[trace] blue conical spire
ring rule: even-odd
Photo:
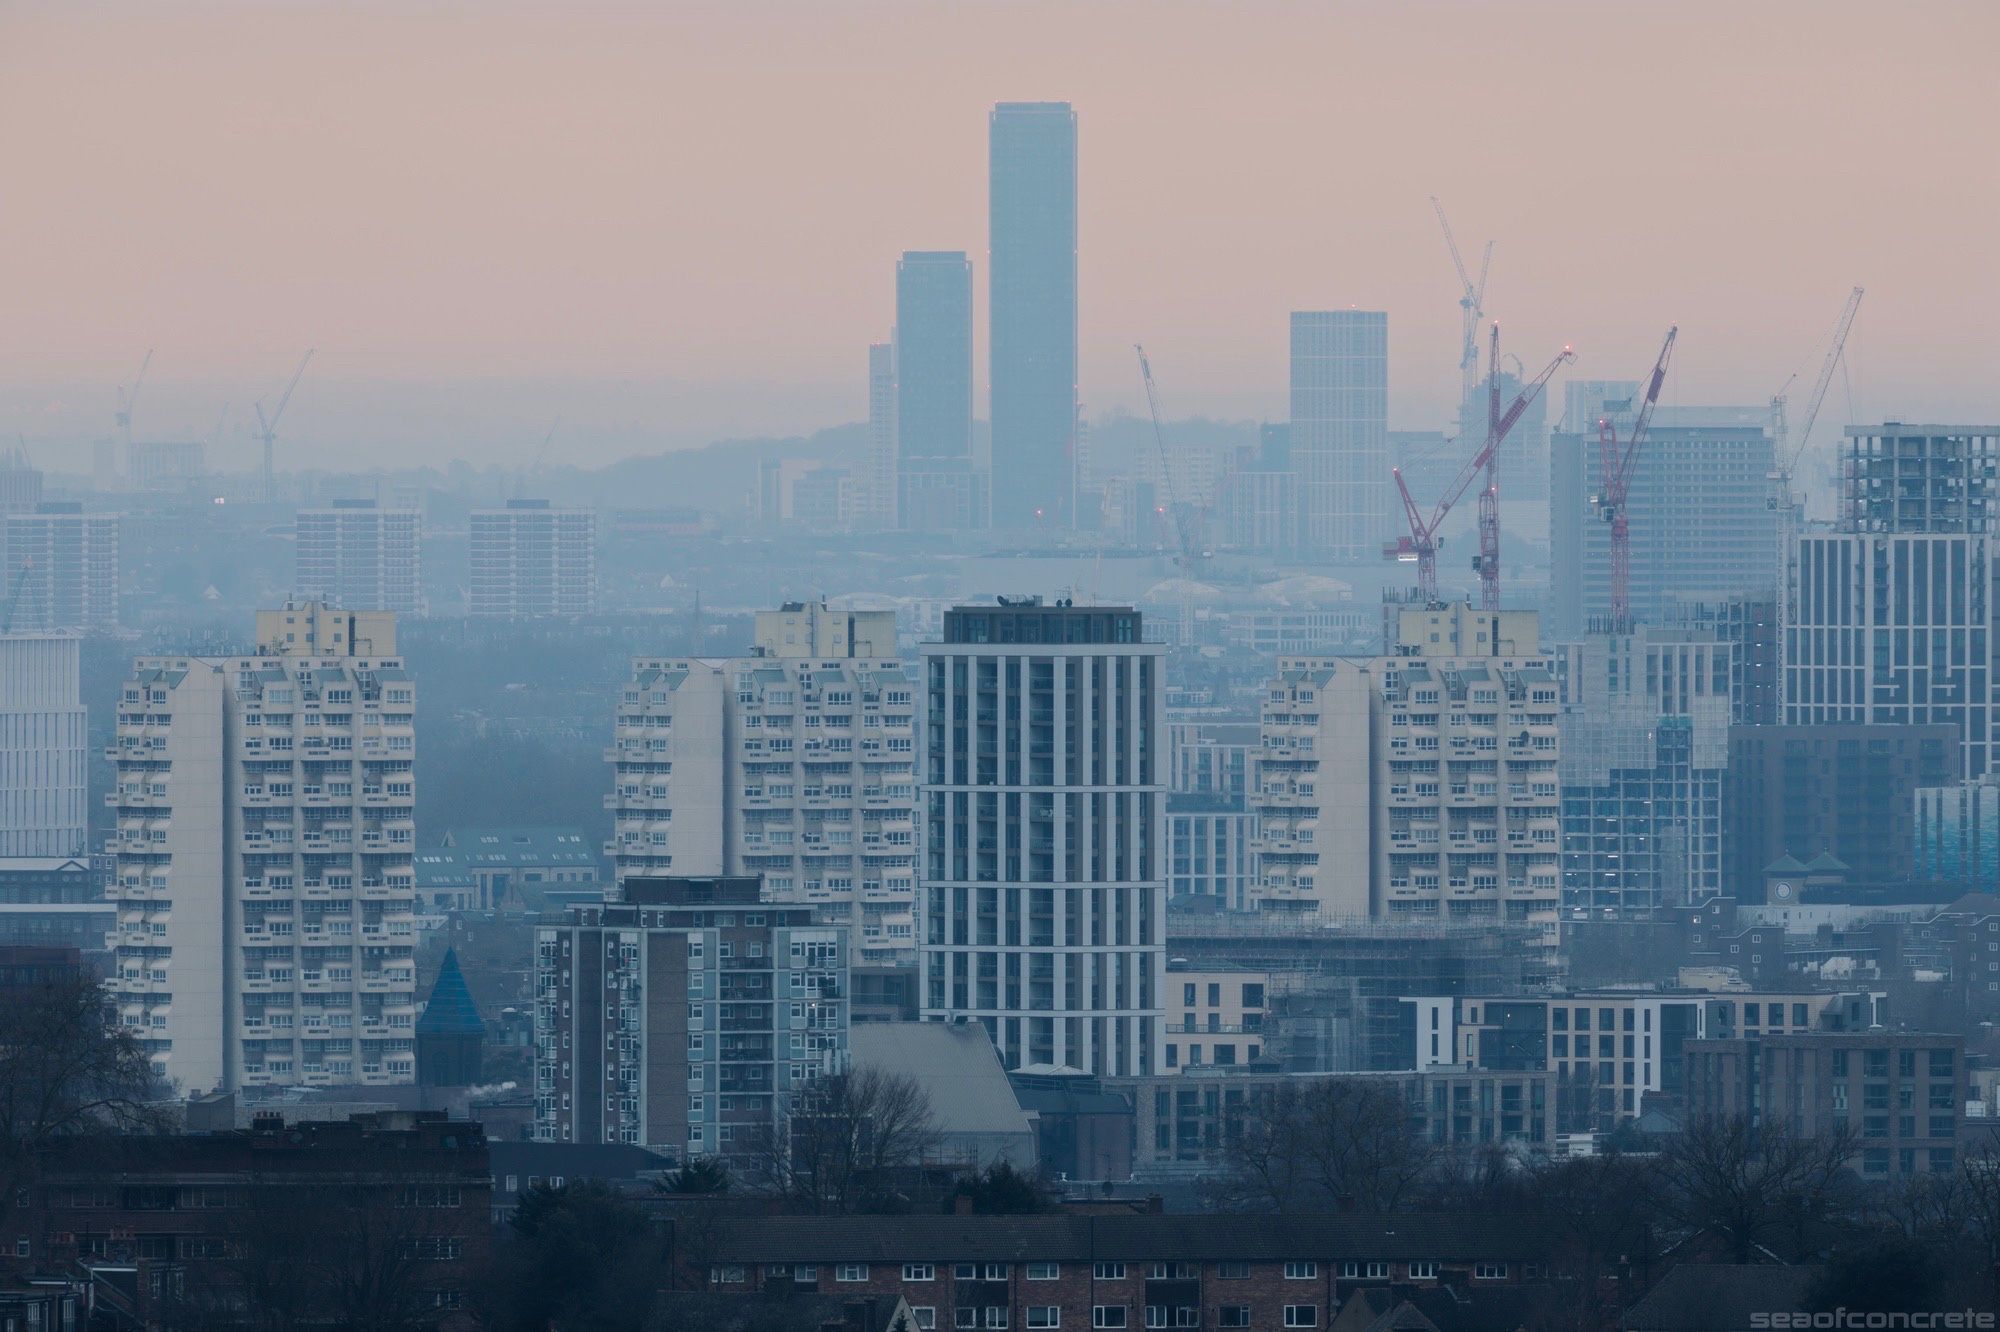
[[[438,976],[415,1030],[418,1034],[484,1035],[484,1024],[456,959],[455,949],[449,949],[443,960]]]

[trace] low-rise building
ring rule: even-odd
[[[1647,1094],[1681,1095],[1686,1089],[1686,1045],[1705,1038],[1787,1034],[1823,1030],[1853,1030],[1881,1022],[1887,997],[1878,993],[1711,993],[1687,991],[1601,991],[1552,994],[1405,1000],[1405,1036],[1411,1065],[1420,1070],[1442,1065],[1513,1071],[1546,1070],[1556,1075],[1557,1132],[1604,1132],[1639,1116]]]
[[[1968,1084],[1963,1037],[1948,1034],[1872,1030],[1795,1032],[1692,1041],[1686,1045],[1688,1118],[1742,1119],[1798,1137],[1818,1137],[1841,1129],[1854,1133],[1856,1154],[1851,1163],[1864,1177],[1875,1179],[1956,1174]]]
[[[1134,1169],[1137,1174],[1171,1174],[1222,1166],[1232,1145],[1268,1115],[1274,1097],[1331,1079],[1384,1088],[1407,1105],[1411,1138],[1440,1147],[1504,1146],[1530,1151],[1548,1150],[1555,1136],[1556,1078],[1548,1069],[1484,1069],[1461,1065],[1437,1065],[1418,1071],[1379,1073],[1291,1074],[1270,1070],[1233,1070],[1217,1067],[1186,1070],[1182,1075],[1120,1081],[1115,1088],[1131,1097],[1134,1113]]]
[[[1267,1011],[1268,978],[1264,973],[1244,970],[1193,970],[1169,965],[1163,999],[1166,1015],[1163,1069],[1166,1073],[1208,1065],[1245,1066],[1258,1062],[1262,1054],[1264,1021]]]
[[[136,1325],[218,1326],[240,1315],[244,1300],[258,1294],[243,1283],[251,1270],[283,1271],[304,1302],[331,1309],[340,1297],[321,1280],[353,1290],[373,1281],[371,1296],[403,1312],[414,1305],[444,1310],[444,1327],[471,1325],[452,1311],[468,1306],[491,1242],[490,1169],[482,1126],[432,1113],[390,1112],[287,1125],[280,1116],[259,1116],[250,1130],[70,1141],[49,1150],[38,1178],[0,1209],[0,1242],[15,1256],[50,1263],[129,1264],[135,1271]]]
[[[1545,1224],[1523,1216],[1344,1215],[1103,1215],[756,1218],[703,1226],[687,1257],[705,1262],[709,1290],[745,1295],[822,1291],[899,1296],[908,1302],[919,1328],[1127,1329],[1189,1327],[1259,1329],[1332,1327],[1335,1311],[1356,1292],[1392,1286],[1452,1287],[1476,1304],[1482,1291],[1502,1291],[1540,1279],[1556,1247]]]

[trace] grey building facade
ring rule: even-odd
[[[1069,103],[999,103],[990,115],[989,257],[992,456],[994,480],[993,525],[1011,529],[1069,528],[1074,522],[1077,359],[1077,121]]]

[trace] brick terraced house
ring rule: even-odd
[[[751,1295],[816,1292],[903,1297],[921,1329],[1329,1328],[1341,1307],[1359,1292],[1448,1287],[1476,1305],[1485,1290],[1516,1304],[1525,1285],[1546,1280],[1545,1255],[1555,1247],[1545,1225],[1527,1218],[1352,1214],[1271,1216],[1201,1215],[862,1217],[763,1218],[721,1223],[681,1248],[687,1262],[705,1262],[710,1290]]]

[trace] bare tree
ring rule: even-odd
[[[766,1130],[754,1145],[748,1169],[754,1181],[798,1208],[814,1213],[846,1213],[881,1209],[891,1200],[899,1179],[926,1164],[940,1137],[928,1095],[914,1078],[865,1067],[816,1079],[795,1093],[783,1123]]]
[[[1742,1117],[1694,1118],[1659,1156],[1659,1202],[1665,1215],[1691,1231],[1713,1236],[1734,1263],[1750,1263],[1758,1251],[1790,1231],[1795,1239],[1810,1223],[1832,1214],[1852,1190],[1847,1164],[1857,1148],[1852,1129],[1842,1128],[1812,1137],[1795,1135],[1776,1125],[1756,1125]]]
[[[1439,1151],[1412,1131],[1410,1114],[1401,1096],[1393,1089],[1360,1079],[1333,1077],[1281,1088],[1271,1099],[1263,1115],[1227,1150],[1222,1197],[1225,1205],[1243,1209],[1284,1210],[1348,1209],[1391,1211],[1406,1206],[1433,1177],[1439,1164]]]
[[[102,986],[86,976],[76,975],[13,991],[0,1006],[0,1184],[7,1199],[31,1184],[54,1141],[97,1132],[133,1132],[159,1127],[159,1116],[148,1103],[166,1091],[131,1031],[115,1025],[113,1011]]]

